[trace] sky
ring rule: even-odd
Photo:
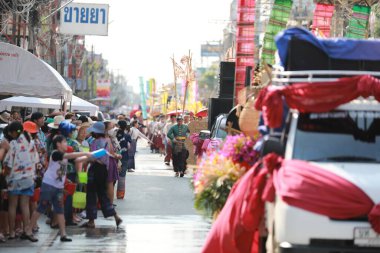
[[[172,64],[170,58],[174,54],[177,61],[191,50],[193,54],[194,64],[199,66],[201,62],[200,55],[200,45],[206,41],[223,40],[223,29],[225,25],[223,22],[215,22],[229,19],[231,0],[110,0],[77,0],[73,2],[109,3],[110,7],[109,16],[109,33],[107,37],[97,36],[86,36],[86,44],[89,49],[93,44],[96,53],[101,53],[109,62],[109,68],[116,73],[125,75],[129,85],[133,85],[135,90],[138,90],[138,77],[155,78],[158,84],[169,83],[173,81]]]

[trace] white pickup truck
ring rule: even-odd
[[[357,100],[326,113],[309,113],[305,114],[294,111],[290,112],[286,126],[279,141],[285,148],[284,159],[294,159],[307,161],[316,164],[322,168],[338,175],[360,187],[375,203],[380,203],[380,105],[377,101],[367,100]],[[267,248],[267,252],[296,253],[371,253],[380,252],[380,235],[372,230],[367,217],[357,217],[347,220],[334,220],[330,218],[287,205],[277,197],[275,204],[267,204],[267,226],[269,233]]]
[[[371,97],[367,99],[361,98],[342,105],[327,113],[300,113],[294,110],[290,110],[288,116],[281,133],[272,136],[263,144],[263,155],[273,152],[281,154],[285,159],[306,161],[338,176],[357,186],[376,204],[380,203],[380,103]],[[335,81],[342,77],[348,77],[370,75],[380,79],[380,54],[374,52],[380,52],[380,40],[373,40],[317,39],[309,31],[298,28],[291,28],[284,31],[275,38],[278,49],[281,66],[280,70],[275,70],[272,80],[272,85],[291,85],[299,83],[309,84]],[[372,229],[367,216],[359,217],[343,220],[337,220],[286,204],[278,195],[274,203],[266,205],[266,218],[267,238],[262,238],[262,244],[266,243],[266,247],[259,247],[264,251],[272,253],[380,253],[380,235]],[[371,92],[378,88],[373,86]]]

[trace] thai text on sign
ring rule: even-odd
[[[64,34],[81,35],[97,35],[108,36],[108,22],[109,6],[106,4],[98,4],[76,3],[72,3],[61,9],[60,22],[60,33]]]

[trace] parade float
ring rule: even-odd
[[[262,119],[269,130],[261,145],[260,156],[254,165],[250,166],[254,159],[242,165],[242,159],[256,155],[244,155],[233,146],[236,151],[227,153],[220,151],[201,160],[194,181],[197,199],[208,198],[202,208],[206,210],[214,208],[217,215],[202,251],[204,253],[219,252],[223,253],[270,252],[380,252],[380,246],[379,164],[380,84],[380,41],[374,40],[318,39],[305,29],[293,28],[278,34],[276,41],[282,67],[275,71],[271,85],[263,89],[255,100],[255,109],[262,112]],[[231,189],[224,205],[218,202],[217,196],[225,198],[226,184]],[[228,138],[220,150],[227,148],[232,139]],[[261,143],[256,141],[253,150]],[[235,136],[236,139],[249,137]]]

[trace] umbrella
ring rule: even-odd
[[[133,116],[139,113],[141,116],[141,110],[137,109],[133,110],[130,112],[130,118],[133,118]]]
[[[203,118],[208,117],[208,108],[203,108],[205,109],[201,109],[198,113],[197,112],[195,116],[197,117],[201,117]]]

